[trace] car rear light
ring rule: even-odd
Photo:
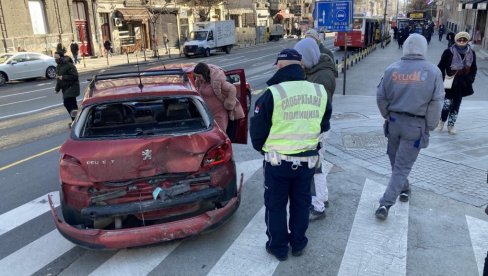
[[[203,159],[202,166],[202,167],[207,168],[213,167],[213,166],[227,162],[232,159],[232,147],[230,139],[226,139],[224,143],[220,145],[209,150],[205,155]]]
[[[72,156],[65,154],[63,154],[60,161],[60,173],[61,181],[66,184],[72,185],[85,186],[89,186],[94,185],[89,179],[84,169],[82,168],[81,163],[78,159]]]

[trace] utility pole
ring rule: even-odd
[[[383,28],[381,38],[382,36],[381,43],[381,47],[384,48],[385,48],[385,44],[384,44],[386,33],[387,27],[386,22],[387,10],[387,6],[388,0],[385,0],[384,14],[383,23]]]

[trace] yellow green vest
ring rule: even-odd
[[[274,151],[286,155],[298,153],[317,149],[318,142],[321,129],[320,125],[326,108],[327,100],[327,94],[325,89],[322,85],[316,84],[306,81],[289,81],[268,87],[273,96],[274,105],[272,119],[272,124],[269,135],[263,147],[263,151],[267,152]]]

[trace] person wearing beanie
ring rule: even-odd
[[[302,56],[302,61],[304,68],[306,79],[311,82],[323,85],[327,91],[328,101],[332,103],[332,97],[336,86],[334,73],[335,65],[334,63],[327,54],[321,54],[318,46],[314,39],[308,37],[298,42],[293,49],[297,50]],[[325,218],[325,210],[328,205],[328,194],[327,181],[326,179],[328,171],[326,170],[327,164],[324,159],[325,149],[325,140],[327,136],[327,133],[322,133],[320,140],[321,147],[319,153],[321,162],[321,166],[316,171],[314,175],[314,185],[312,185],[312,206],[309,219],[312,221],[315,220]]]
[[[387,218],[390,207],[395,204],[397,197],[402,202],[408,202],[410,195],[410,190],[408,177],[421,149],[428,147],[429,137],[429,132],[435,129],[441,112],[444,93],[442,74],[438,67],[426,60],[426,55],[428,46],[425,38],[418,34],[411,34],[403,44],[403,58],[387,67],[377,89],[377,104],[381,114],[385,118],[384,133],[388,140],[387,147],[387,154],[391,163],[392,172],[386,189],[379,201],[379,207],[375,213],[376,218],[383,220]]]
[[[250,133],[252,145],[254,149],[264,155],[264,195],[266,234],[268,238],[265,247],[267,252],[281,261],[287,260],[290,246],[292,256],[302,256],[308,242],[306,233],[309,223],[309,217],[311,201],[311,185],[316,168],[319,164],[318,159],[318,143],[320,134],[330,129],[331,108],[327,98],[327,94],[323,86],[306,81],[302,66],[302,57],[295,49],[284,49],[278,55],[276,63],[277,71],[267,82],[269,86],[256,102],[253,117],[251,118]],[[287,213],[287,204],[289,200],[289,220]]]
[[[305,32],[305,38],[309,38],[307,37],[314,39],[319,47],[319,49],[320,53],[328,55],[332,61],[335,61],[335,58],[333,52],[329,49],[324,46],[320,39],[319,34],[315,29],[310,29]],[[334,67],[335,77],[338,77],[338,73],[335,69],[335,65]]]
[[[470,36],[467,32],[460,32],[455,35],[455,44],[444,51],[438,64],[438,66],[442,73],[444,79],[446,75],[455,77],[454,78],[451,88],[446,88],[445,91],[446,92],[442,111],[439,123],[437,129],[439,131],[443,131],[446,120],[447,124],[448,133],[452,135],[456,134],[455,124],[458,116],[462,100],[462,98],[474,94],[473,85],[477,72],[476,55],[468,43]]]

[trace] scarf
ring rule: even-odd
[[[451,46],[450,50],[453,55],[452,61],[450,66],[451,70],[462,70],[466,64],[470,68],[473,61],[473,53],[469,45],[465,47],[461,48],[456,45],[452,45],[454,46]],[[464,59],[461,58],[461,54],[464,55]]]

